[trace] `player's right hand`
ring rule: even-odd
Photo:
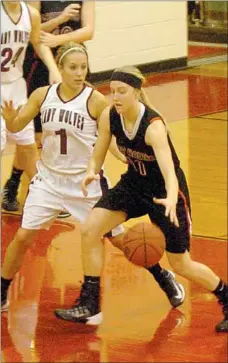
[[[14,120],[17,116],[19,112],[22,107],[23,106],[19,106],[16,108],[14,108],[12,99],[9,101],[3,101],[2,105],[1,106],[1,114],[4,120],[8,122],[10,122]]]
[[[87,172],[85,176],[82,181],[81,186],[82,191],[84,196],[86,197],[88,194],[87,187],[91,182],[95,180],[99,180],[100,179],[99,175],[94,173],[95,172]]]
[[[61,15],[60,15],[63,22],[66,22],[71,19],[75,17],[78,17],[79,11],[81,6],[78,4],[70,4],[70,5],[66,7],[63,11]]]

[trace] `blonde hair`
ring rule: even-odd
[[[145,85],[146,81],[146,79],[142,73],[137,67],[133,66],[124,66],[114,70],[114,72],[122,72],[127,73],[133,75],[138,78],[142,82],[142,86]],[[167,123],[164,117],[149,100],[149,99],[144,89],[142,88],[141,87],[138,91],[140,92],[139,97],[139,101],[140,101],[157,112],[160,115],[167,127]]]
[[[55,59],[58,66],[62,66],[64,61],[64,57],[71,52],[75,51],[76,52],[83,53],[86,55],[87,59],[87,69],[88,67],[88,54],[86,49],[84,45],[78,43],[72,42],[68,42],[60,47],[57,52]],[[86,85],[94,89],[96,88],[92,85],[92,84],[87,81],[84,81],[85,85]]]
[[[87,59],[87,64],[88,62],[88,55],[85,47],[81,44],[76,43],[72,42],[68,42],[60,47],[57,52],[56,59],[55,57],[57,65],[59,66],[63,64],[64,57],[71,52],[75,51],[76,52],[84,53],[86,55]]]

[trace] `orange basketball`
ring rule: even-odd
[[[142,266],[147,268],[152,266],[156,264],[161,258],[165,250],[165,239],[163,234],[160,229],[156,226],[150,223],[138,223],[130,228],[126,233],[120,247],[119,247],[124,253],[128,260],[137,265]]]

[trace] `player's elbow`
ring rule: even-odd
[[[86,32],[85,30],[85,40],[83,41],[88,41],[93,39],[94,33],[94,28],[89,26],[85,28]]]

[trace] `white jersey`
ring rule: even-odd
[[[30,15],[29,10],[26,4],[22,1],[20,2],[21,8],[21,16],[16,24],[10,17],[3,3],[1,1],[1,83],[10,83],[22,77],[23,77],[23,64],[26,50],[29,40],[32,27]]]
[[[42,146],[41,159],[43,164],[49,169],[55,172],[63,174],[69,174],[73,175],[85,172],[97,138],[97,121],[89,114],[88,105],[88,101],[92,94],[93,90],[91,87],[85,86],[79,95],[67,102],[63,101],[59,95],[59,84],[55,84],[50,86],[44,101],[41,106],[42,138]]]

